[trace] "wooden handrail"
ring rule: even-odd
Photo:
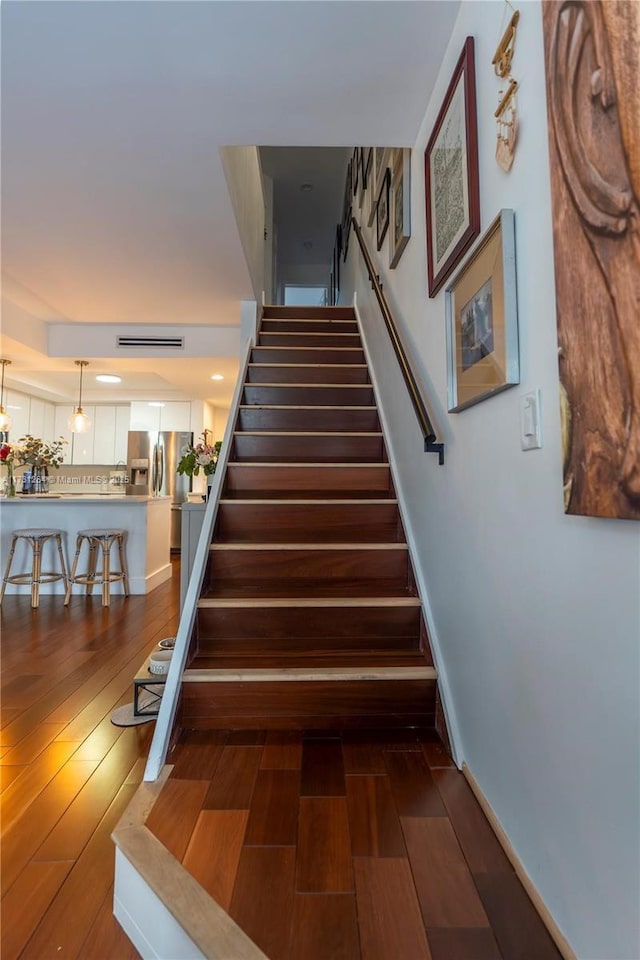
[[[424,438],[424,451],[438,453],[439,464],[444,465],[444,443],[438,441],[422,395],[398,332],[395,322],[382,289],[381,283],[367,248],[359,225],[356,219],[352,216],[352,224],[366,265],[370,280],[388,332]]]

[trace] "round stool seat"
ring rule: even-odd
[[[25,528],[13,531],[13,536],[34,539],[41,539],[64,534],[61,529],[51,528]]]
[[[65,597],[69,587],[67,571],[62,544],[63,530],[55,528],[21,528],[13,531],[8,559],[0,590],[0,605],[3,600],[7,584],[22,586],[29,586],[31,590],[31,605],[35,608],[39,606],[39,594],[41,584],[48,584],[62,579],[65,589]],[[28,541],[31,551],[31,570],[19,573],[10,573],[17,545],[20,540]],[[42,571],[42,564],[43,550],[49,540],[54,540],[60,563],[60,570]]]
[[[69,603],[72,587],[76,584],[85,586],[87,595],[91,594],[94,586],[99,585],[102,590],[102,604],[107,607],[110,603],[110,587],[113,582],[122,582],[124,595],[128,596],[129,592],[125,553],[125,542],[126,530],[119,528],[90,528],[77,531],[76,551],[68,583],[65,599],[65,605]],[[78,564],[82,547],[86,543],[89,550],[88,569],[84,572],[78,573]],[[121,570],[112,570],[111,565],[111,548],[117,547]],[[100,553],[102,558],[102,570],[97,570],[97,557]]]
[[[125,532],[125,529],[109,528],[98,528],[96,529],[86,529],[78,531],[77,536],[91,538],[99,539],[118,536],[124,536]]]

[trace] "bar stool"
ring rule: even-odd
[[[41,583],[48,583],[63,580],[65,588],[65,596],[69,586],[61,539],[63,531],[58,529],[50,528],[29,528],[14,530],[12,536],[12,541],[5,573],[0,590],[0,604],[2,603],[7,583],[31,586],[31,606],[35,608],[39,607],[39,591]],[[32,553],[32,571],[10,575],[11,568],[17,543],[21,538],[30,542]],[[52,571],[43,573],[41,567],[42,559],[42,549],[47,540],[55,540],[60,560],[61,572]]]
[[[128,578],[124,548],[125,531],[121,529],[86,529],[78,531],[76,543],[76,551],[64,601],[66,606],[69,602],[73,584],[85,584],[87,595],[91,595],[95,584],[102,586],[102,606],[110,606],[110,584],[122,580],[125,597],[129,595]],[[86,541],[89,547],[88,571],[78,574],[77,570],[82,544]],[[120,571],[111,571],[111,547],[115,542],[118,546]],[[96,571],[98,548],[102,549],[102,570]]]

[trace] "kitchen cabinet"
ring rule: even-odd
[[[58,439],[57,435],[55,433],[55,406],[53,403],[44,401],[44,416],[42,437],[48,442],[52,442]]]
[[[93,434],[94,438],[91,462],[98,465],[115,464],[115,442],[116,410],[115,406],[96,406],[93,422]]]
[[[166,401],[162,407],[150,406],[147,402],[133,401],[131,405],[131,430],[158,431],[191,431],[191,401]]]
[[[84,408],[91,421],[91,430],[86,434],[75,434],[73,445],[73,465],[103,465],[114,466],[119,462],[126,462],[130,412],[129,405],[95,405]]]
[[[32,436],[43,439],[45,442],[49,442],[51,438],[45,435],[44,428],[44,424],[45,402],[38,398],[31,396],[29,399],[29,426],[28,431]]]
[[[163,431],[191,431],[191,403],[187,401],[182,402],[166,402],[164,407],[160,408],[160,429]]]
[[[132,401],[130,409],[130,430],[135,431],[160,431],[160,410],[163,408],[149,406],[148,403],[141,401]]]
[[[64,461],[66,465],[71,464],[72,460],[72,434],[68,427],[68,420],[74,410],[73,405],[55,405],[54,422],[54,439],[61,437],[67,440],[67,445],[64,449]]]
[[[4,393],[6,397],[5,404],[8,413],[11,417],[12,423],[9,433],[9,441],[15,443],[22,437],[29,433],[30,401],[31,398],[27,395],[13,390],[8,390]]]
[[[87,405],[83,404],[83,409],[90,422],[90,429],[85,433],[73,433],[72,465],[86,465],[95,463],[94,455],[94,451],[96,416],[96,407],[93,405]]]
[[[114,457],[114,464],[126,464],[127,459],[128,434],[130,427],[130,420],[131,414],[129,405],[115,407],[116,414],[115,419],[115,434]]]

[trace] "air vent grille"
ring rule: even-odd
[[[177,349],[184,349],[184,338],[177,336],[172,337],[146,336],[117,336],[117,347],[120,349],[156,349],[163,348],[176,350]]]

